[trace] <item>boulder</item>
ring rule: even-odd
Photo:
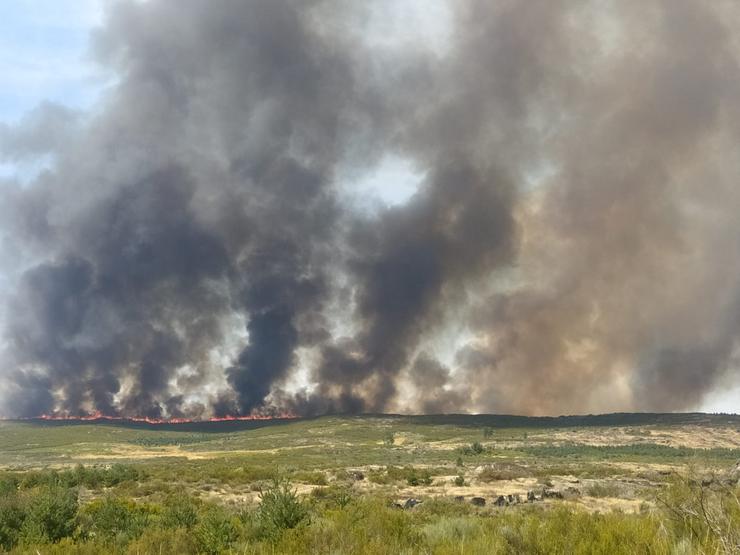
[[[548,489],[544,489],[542,493],[542,497],[546,499],[563,499],[563,495],[560,491]]]
[[[475,506],[484,506],[486,505],[486,501],[484,498],[480,497],[474,497],[469,501]]]
[[[411,498],[406,500],[403,507],[405,509],[411,509],[418,505],[419,505],[423,502],[419,500],[414,498]]]

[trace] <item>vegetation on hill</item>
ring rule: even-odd
[[[72,426],[0,422],[0,550],[15,554],[64,554],[329,553],[333,554],[624,553],[740,553],[740,467],[731,470],[740,457],[740,426],[717,417],[711,422],[665,425],[658,419],[642,426],[627,416],[623,427],[539,428],[535,426],[501,427],[484,417],[330,417],[262,425],[233,431],[87,424]]]

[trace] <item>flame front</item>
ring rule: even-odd
[[[164,418],[158,418],[143,416],[129,416],[109,415],[105,414],[100,411],[96,411],[81,415],[73,415],[62,413],[47,413],[27,419],[31,420],[60,421],[107,421],[130,422],[152,424],[181,424],[203,422],[257,421],[288,419],[295,419],[299,416],[289,412],[285,412],[270,414],[230,415],[202,419],[178,417]]]

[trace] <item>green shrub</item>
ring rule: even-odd
[[[344,508],[353,500],[354,496],[350,487],[339,485],[334,485],[329,487],[316,488],[311,493],[312,498],[323,502],[328,507]]]
[[[495,463],[497,464],[487,465],[481,470],[478,475],[479,480],[483,482],[488,482],[500,480],[510,480],[528,476],[529,474],[526,469],[518,465],[511,463]]]
[[[208,507],[199,516],[197,525],[193,528],[193,535],[196,541],[199,552],[209,554],[218,554],[228,549],[237,537],[238,531],[233,518],[226,510],[218,506],[213,505]]]
[[[390,431],[385,434],[384,440],[384,444],[388,446],[394,446],[395,436],[394,432]]]
[[[19,482],[15,476],[7,476],[0,479],[0,497],[2,497],[13,494],[18,491]]]
[[[461,487],[465,486],[465,481],[464,476],[461,474],[454,478],[453,482],[455,486]]]
[[[198,519],[197,506],[192,497],[185,495],[174,495],[166,498],[164,504],[161,519],[162,526],[166,528],[179,528],[192,529],[196,524]]]
[[[83,508],[80,517],[82,534],[86,537],[95,539],[107,545],[111,544],[124,545],[129,541],[140,536],[148,525],[152,511],[148,507],[142,506],[129,499],[121,499],[109,496],[92,502]]]
[[[611,483],[597,482],[587,487],[585,491],[586,495],[593,497],[619,497],[620,491],[619,484]]]
[[[275,480],[271,486],[260,494],[260,503],[257,515],[262,536],[275,538],[282,530],[291,529],[308,520],[308,508],[299,500],[295,490],[293,490],[288,482]]]
[[[19,539],[20,531],[25,519],[25,510],[18,496],[14,492],[0,496],[0,549],[9,550],[16,545]]]
[[[56,542],[65,537],[72,535],[75,529],[78,504],[77,494],[76,490],[57,487],[45,488],[31,496],[28,500],[27,508],[24,520],[20,530],[21,540],[25,543],[37,543]]]
[[[723,485],[704,486],[691,475],[688,479],[675,477],[671,484],[656,497],[657,504],[665,510],[675,537],[688,538],[689,543],[699,543],[702,547],[702,552],[740,553],[740,487]]]
[[[470,445],[463,447],[459,450],[461,454],[469,456],[475,455],[479,455],[485,452],[485,447],[481,443],[476,441]]]
[[[324,486],[328,484],[327,478],[324,472],[318,471],[301,471],[293,473],[292,478],[293,480],[310,484]]]
[[[131,555],[154,554],[159,555],[189,555],[198,553],[198,547],[192,536],[184,529],[165,530],[156,528],[149,528],[137,539],[128,544],[127,553]]]
[[[407,477],[407,481],[408,485],[412,486],[427,485],[431,485],[433,481],[430,474],[428,470],[424,470],[418,473],[414,469],[413,468]]]
[[[433,548],[438,548],[441,544],[450,543],[463,545],[480,533],[480,525],[477,520],[469,517],[461,517],[442,517],[424,526],[423,532],[429,544]]]

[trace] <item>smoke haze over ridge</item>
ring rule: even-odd
[[[28,183],[8,178],[0,183],[0,271],[9,285],[0,291],[3,338],[0,342],[0,415],[29,416],[54,412],[166,417],[286,412],[486,412],[536,414],[695,409],[709,395],[737,381],[737,347],[740,336],[740,160],[735,152],[740,136],[740,9],[732,2],[685,0],[563,2],[555,0],[441,2],[433,35],[383,33],[392,3],[378,0],[356,6],[328,0],[153,0],[114,3],[90,42],[94,57],[115,79],[89,114],[46,102],[15,124],[0,124],[0,162],[51,159],[50,168]],[[406,162],[418,181],[414,194],[393,204],[359,198],[358,184],[390,158]]]

